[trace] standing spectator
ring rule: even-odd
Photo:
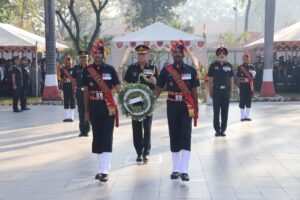
[[[28,59],[27,57],[23,57],[21,60],[21,65],[20,65],[22,70],[23,80],[23,86],[21,92],[21,109],[24,111],[29,110],[31,109],[27,107],[27,97],[29,89],[30,84],[30,69],[28,65]]]
[[[14,62],[12,69],[12,78],[13,96],[13,112],[21,112],[23,111],[19,109],[18,106],[20,100],[22,88],[23,86],[23,77],[22,70],[20,66],[20,60],[19,56],[14,56],[13,59],[13,64]]]

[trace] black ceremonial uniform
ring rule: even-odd
[[[250,71],[255,71],[255,67],[253,65],[249,64],[244,64],[240,66],[239,65],[237,72],[237,77],[239,82],[240,98],[239,107],[242,109],[247,108],[251,108],[252,96],[250,81],[246,74],[241,70],[241,66],[245,66],[244,67],[246,70],[251,76],[253,78],[252,73],[251,75]]]
[[[76,96],[78,108],[79,120],[79,128],[81,135],[87,135],[90,130],[90,124],[87,122],[85,122],[84,115],[84,86],[82,83],[82,74],[84,67],[81,65],[78,65],[74,66],[72,70],[73,70],[72,75],[76,82]]]
[[[143,121],[132,120],[133,136],[134,145],[137,155],[140,156],[143,154],[143,156],[145,156],[149,155],[151,147],[151,131],[152,119],[153,115],[151,115],[146,117]],[[138,63],[137,63],[129,66],[124,79],[127,83],[135,83],[139,82],[148,86],[151,90],[155,90],[155,85],[146,82],[143,77],[140,77],[140,74],[144,74],[148,79],[152,76],[153,76],[158,79],[158,72],[156,67],[152,65],[146,64],[146,66],[142,70]],[[144,131],[144,137],[143,134],[143,129]]]
[[[90,97],[89,102],[89,111],[92,128],[93,133],[92,152],[98,154],[105,152],[112,152],[113,136],[114,124],[115,120],[115,116],[109,116],[109,112],[106,103],[104,99],[104,94],[99,87],[96,82],[89,73],[85,67],[82,74],[82,84],[88,88],[89,93]],[[105,64],[101,66],[97,66],[93,64],[87,67],[92,67],[101,75],[107,86],[111,89],[115,86],[120,84],[119,79],[115,70],[112,66]]]
[[[12,68],[12,75],[15,75],[16,89],[13,89],[13,111],[16,112],[19,110],[18,105],[20,100],[23,84],[23,75],[22,70],[20,66],[21,65],[18,65],[14,64]]]
[[[64,109],[75,109],[75,101],[73,88],[72,84],[72,80],[65,74],[64,69],[69,72],[69,73],[72,77],[73,69],[72,71],[71,67],[63,67],[65,68],[61,69],[60,77],[62,82],[62,86],[64,99]]]
[[[230,63],[226,62],[222,65],[217,61],[210,65],[209,70],[207,75],[213,78],[213,98],[214,120],[214,128],[217,133],[221,132],[225,132],[227,128],[228,113],[230,96],[230,80],[234,75],[233,69]],[[221,117],[222,121],[220,126],[219,114],[220,116],[220,110],[221,112]]]
[[[180,89],[170,73],[167,70],[165,66],[161,72],[158,79],[157,86],[163,89],[166,85],[166,90],[168,91],[167,110],[168,123],[169,127],[170,143],[172,153],[173,152],[179,152],[182,150],[191,151],[191,141],[192,123],[192,119],[189,115],[187,105],[184,101],[184,97]],[[177,70],[188,87],[191,92],[193,88],[199,87],[200,85],[197,75],[196,69],[188,65],[184,64],[179,68],[174,65],[170,65]]]
[[[28,65],[26,64],[21,64],[21,66],[23,77],[23,88],[22,86],[20,101],[21,99],[21,109],[24,110],[28,109],[27,106],[27,97],[30,85],[30,69]]]

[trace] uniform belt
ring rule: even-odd
[[[89,91],[89,99],[92,100],[104,100],[104,96],[105,96],[103,92],[101,91]]]
[[[178,92],[169,92],[168,95],[168,100],[178,102],[184,102],[185,98],[185,97],[182,93]]]
[[[243,83],[249,83],[250,82],[248,78],[242,78],[238,80],[240,81],[238,82]]]
[[[77,91],[84,91],[84,87],[79,87],[78,89],[77,87]]]
[[[219,86],[214,86],[214,89],[217,89],[224,90],[229,88],[228,85],[217,85]]]
[[[62,82],[67,83],[71,83],[71,80],[67,78],[66,78],[62,80],[64,81]]]

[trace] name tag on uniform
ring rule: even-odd
[[[111,74],[107,73],[103,73],[102,76],[103,80],[112,80],[112,78]]]
[[[231,71],[231,67],[224,66],[223,69],[225,72],[230,71]]]
[[[141,97],[137,97],[132,99],[131,99],[128,104],[130,105],[133,104],[140,102],[144,101],[143,100]]]
[[[181,95],[176,95],[175,98],[176,101],[182,101],[183,100],[183,96]]]
[[[149,69],[144,69],[143,71],[145,75],[153,75],[153,70]]]
[[[192,76],[191,78],[191,74],[182,74],[182,80],[191,80]]]

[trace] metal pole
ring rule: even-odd
[[[235,2],[235,38],[237,38],[237,15],[238,11],[237,4],[237,0]],[[236,48],[234,51],[234,64],[236,64],[237,63],[236,58]]]
[[[37,46],[38,42],[36,42],[35,53],[35,95],[37,98],[39,90],[38,85],[38,79],[39,81],[38,76],[38,65]]]

